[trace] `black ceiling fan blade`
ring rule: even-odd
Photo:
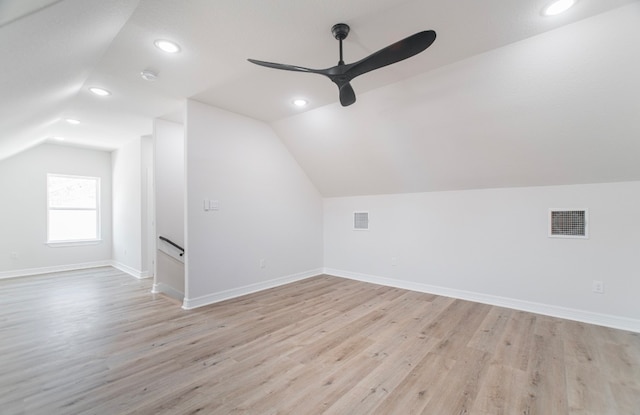
[[[349,32],[349,26],[343,23],[332,26],[332,33],[336,39],[340,41],[340,59],[338,65],[324,69],[315,69],[292,65],[275,63],[251,59],[247,60],[254,64],[275,69],[318,74],[327,77],[338,86],[341,105],[346,107],[356,102],[355,92],[349,82],[356,77],[376,69],[384,67],[411,57],[427,49],[436,39],[436,31],[430,30],[419,32],[384,48],[356,62],[345,65],[343,59],[342,41],[346,38]]]
[[[262,66],[276,69],[292,71],[301,72],[313,73],[320,74],[324,74],[322,71],[314,69],[291,65],[275,63],[263,61],[252,59],[248,59],[249,62]]]
[[[339,85],[339,96],[341,104],[344,107],[348,106],[356,102],[356,98],[355,93],[351,85],[348,82],[342,85]]]
[[[345,74],[349,80],[368,72],[403,60],[413,56],[427,49],[436,40],[436,33],[432,30],[419,32],[382,49],[368,56],[357,62],[350,64]]]

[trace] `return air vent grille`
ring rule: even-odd
[[[586,209],[550,209],[549,224],[549,237],[570,238],[588,238],[588,213]]]
[[[354,212],[354,216],[353,227],[354,230],[368,230],[369,228],[369,216],[368,212]]]

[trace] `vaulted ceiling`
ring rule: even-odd
[[[324,196],[640,180],[640,56],[640,0],[581,0],[565,14],[549,17],[540,15],[548,0],[517,1],[353,0],[302,1],[298,0],[249,1],[245,0],[3,0],[0,4],[0,160],[53,137],[65,138],[63,143],[112,150],[131,140],[151,133],[153,118],[179,119],[185,99],[189,98],[270,123]],[[339,105],[337,88],[325,78],[315,75],[273,70],[250,64],[247,57],[322,69],[337,64],[338,46],[329,29],[338,21],[350,24],[352,31],[344,44],[346,62],[351,62],[421,30],[434,29],[439,37],[428,50],[410,59],[362,76],[352,82],[358,101],[346,109]],[[181,52],[170,56],[153,47],[155,39],[170,39],[181,45]],[[87,89],[96,85],[112,91],[109,97],[95,97]],[[157,81],[144,81],[139,75],[145,68],[158,73]],[[309,101],[307,108],[295,108],[290,102],[298,96]],[[79,125],[70,125],[65,118],[79,119]]]

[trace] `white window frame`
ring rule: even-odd
[[[46,214],[47,218],[47,225],[46,236],[48,245],[57,246],[67,246],[89,244],[94,244],[101,241],[101,178],[92,176],[65,175],[63,174],[48,173],[47,176],[46,190],[47,200],[47,210]],[[50,206],[49,182],[50,177],[55,177],[73,179],[91,180],[95,182],[96,188],[96,204],[95,208],[61,207],[54,207]],[[90,239],[51,240],[50,235],[50,210],[81,211],[96,211],[96,238]]]

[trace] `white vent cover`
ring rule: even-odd
[[[369,228],[369,216],[368,212],[354,212],[353,219],[353,229],[356,230],[368,230]]]
[[[549,218],[549,237],[568,238],[588,238],[588,211],[585,209],[550,209]]]

